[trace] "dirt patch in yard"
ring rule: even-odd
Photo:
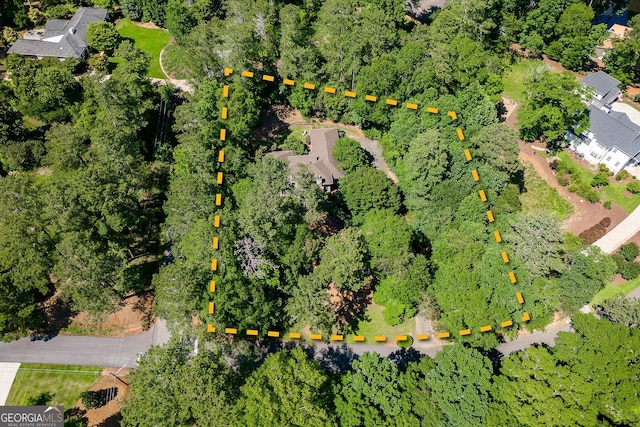
[[[537,173],[546,181],[548,185],[557,190],[559,195],[573,206],[573,213],[563,224],[563,229],[577,235],[593,226],[606,217],[611,218],[611,224],[608,228],[610,231],[627,217],[626,212],[619,206],[612,204],[612,210],[605,209],[603,205],[599,203],[590,203],[574,193],[570,193],[567,188],[562,186],[558,183],[554,173],[549,167],[546,158],[534,152],[533,144],[519,141],[520,151],[519,157],[521,161],[525,161],[531,163],[534,167]]]
[[[124,369],[118,372],[117,378],[111,374],[116,372],[118,368],[105,368],[99,381],[91,387],[91,391],[99,392],[102,399],[101,406],[94,409],[87,410],[80,400],[76,404],[74,408],[77,412],[84,415],[88,421],[88,426],[112,427],[116,427],[120,426],[121,417],[120,412],[123,406],[123,402],[128,398],[129,392],[128,369]]]
[[[110,337],[121,337],[138,334],[148,330],[153,323],[154,319],[152,312],[153,302],[153,295],[148,293],[126,297],[123,306],[114,312],[103,315],[98,318],[93,317],[84,312],[74,312],[68,304],[60,298],[60,291],[56,293],[44,303],[43,307],[48,318],[48,323],[55,332],[64,335],[84,335]]]

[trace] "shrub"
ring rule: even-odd
[[[615,177],[616,181],[620,181],[625,179],[629,177],[630,175],[630,173],[626,170],[623,169],[623,170],[618,173]]]
[[[561,159],[556,162],[555,169],[557,173],[566,174],[574,174],[575,172],[575,168],[571,164],[566,161]]]
[[[39,406],[48,405],[53,400],[54,394],[48,392],[44,392],[36,395],[30,395],[26,397],[23,401],[25,406]]]
[[[595,175],[590,184],[592,187],[596,187],[605,186],[609,185],[608,174],[608,172],[607,172],[602,171]]]
[[[549,167],[553,170],[555,171],[557,167],[558,163],[558,160],[556,159],[549,163]]]
[[[100,407],[102,403],[101,393],[97,391],[85,391],[80,394],[80,398],[84,406],[88,409],[94,409]]]
[[[613,176],[613,172],[611,172],[607,166],[603,163],[599,164],[599,172],[601,172],[607,176]]]
[[[637,181],[635,180],[628,183],[627,184],[626,189],[633,194],[640,194],[640,183]]]
[[[571,179],[569,174],[556,174],[557,179],[558,183],[562,186],[566,186],[570,184],[571,183]]]
[[[603,205],[605,209],[606,209],[610,210],[611,208],[611,201],[605,201]]]
[[[618,252],[628,261],[632,261],[636,259],[640,254],[640,247],[634,242],[630,242],[632,243],[625,244],[621,246]]]
[[[631,280],[635,279],[640,276],[640,263],[636,262],[627,262],[623,267],[620,272],[623,278],[627,280]]]
[[[98,53],[94,54],[91,54],[88,59],[87,62],[90,68],[97,72],[103,72],[107,70],[108,66],[108,56]]]
[[[584,183],[580,183],[576,184],[575,183],[570,186],[568,190],[572,192],[572,187],[574,187],[573,192],[592,203],[600,202],[600,197],[598,193],[588,184]]]
[[[636,94],[633,99],[634,99],[635,102],[640,102],[640,94]]]
[[[619,253],[616,253],[611,256],[614,261],[616,264],[616,272],[621,274],[623,270],[627,263],[627,262],[624,257],[624,256]]]
[[[406,348],[410,347],[413,343],[413,337],[409,335],[407,336],[407,340],[398,342],[398,346],[401,348]]]

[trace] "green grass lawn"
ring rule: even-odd
[[[502,81],[504,89],[503,91],[503,95],[509,98],[516,100],[519,104],[523,103],[526,96],[526,92],[524,82],[527,71],[539,66],[545,66],[543,61],[535,59],[521,59],[511,66],[511,67],[504,75]]]
[[[387,342],[395,342],[395,336],[400,335],[415,335],[415,320],[412,318],[399,325],[391,327],[385,322],[382,313],[384,307],[373,303],[368,306],[365,316],[370,320],[360,322],[358,326],[356,334],[367,337],[365,343],[370,344],[375,344],[374,340],[374,336],[387,336]],[[348,336],[345,342],[354,343],[352,336]]]
[[[148,71],[150,77],[165,79],[167,78],[162,71],[159,61],[160,52],[169,42],[171,38],[170,34],[164,30],[143,28],[132,23],[128,17],[119,21],[116,27],[121,37],[133,39],[137,47],[151,55],[151,62]]]
[[[45,393],[53,393],[52,403],[64,405],[65,410],[70,409],[77,402],[82,392],[90,389],[99,379],[102,371],[100,368],[92,367],[69,365],[27,364],[21,364],[17,373],[6,403],[8,405],[24,405],[27,398]]]
[[[573,212],[571,204],[566,201],[558,194],[557,190],[549,186],[536,172],[532,164],[526,162],[525,167],[525,184],[526,192],[522,193],[520,198],[524,212],[530,212],[551,211],[556,213],[561,220],[568,218]]]
[[[640,195],[631,195],[626,190],[627,181],[624,182],[614,182],[597,190],[604,202],[605,201],[610,201],[618,205],[628,214],[632,212],[640,203]],[[558,153],[558,157],[576,166],[577,171],[580,178],[583,182],[590,183],[595,175],[595,173],[586,168],[571,158],[566,152],[563,151]]]
[[[191,75],[191,71],[187,65],[185,59],[186,53],[183,48],[178,45],[174,40],[165,49],[163,56],[163,65],[168,74],[173,78],[180,80],[190,79]]]
[[[635,279],[627,282],[616,286],[610,284],[608,285],[598,293],[594,297],[590,303],[591,306],[597,305],[601,302],[614,296],[622,293],[626,294],[630,292],[640,286],[640,277]]]

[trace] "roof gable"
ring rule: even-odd
[[[614,101],[618,97],[621,92],[618,87],[621,83],[620,81],[602,71],[588,74],[581,83],[582,86],[590,86],[596,93],[600,95],[602,103],[607,104]]]

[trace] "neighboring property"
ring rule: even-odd
[[[608,30],[609,34],[607,38],[603,41],[602,45],[596,47],[596,57],[601,60],[605,57],[607,53],[613,49],[613,41],[616,39],[624,39],[627,37],[627,33],[632,29],[625,25],[615,23]]]
[[[332,152],[339,137],[337,128],[329,128],[325,129],[313,129],[309,131],[311,147],[309,154],[303,155],[295,155],[293,151],[277,151],[266,154],[281,160],[288,162],[292,176],[296,173],[300,165],[307,165],[315,176],[318,184],[326,190],[330,190],[334,188],[338,179],[344,177],[344,173],[338,168],[338,162],[332,157]]]
[[[104,21],[108,19],[108,9],[80,7],[70,20],[53,19],[48,21],[44,30],[35,30],[25,33],[25,38],[16,40],[7,52],[40,58],[47,57],[53,57],[61,59],[72,58],[85,59],[87,55],[86,31],[89,24],[98,21]]]
[[[588,161],[595,164],[604,163],[612,172],[617,173],[625,168],[637,166],[640,162],[640,126],[632,122],[625,113],[611,110],[612,104],[620,98],[621,92],[618,88],[620,81],[600,71],[586,76],[581,85],[590,87],[594,95],[588,107],[590,122],[590,128],[578,135],[568,131],[565,137],[571,148]]]

